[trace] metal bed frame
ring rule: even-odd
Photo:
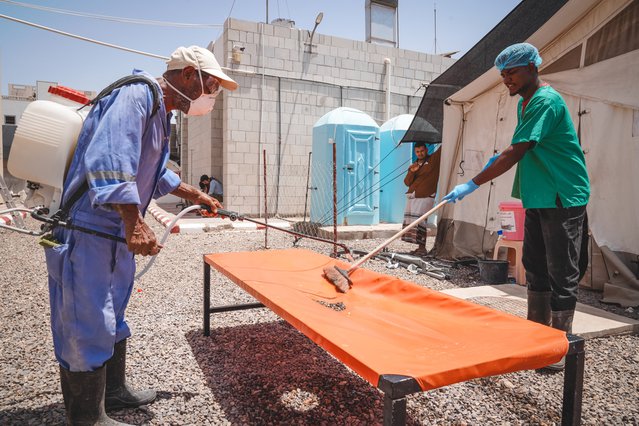
[[[567,353],[564,374],[563,405],[562,410],[562,426],[576,426],[581,424],[581,417],[585,352],[585,340],[577,335],[568,334],[569,349]],[[423,391],[415,378],[401,375],[386,374],[380,376],[377,387],[384,395],[383,422],[384,426],[402,426],[406,424],[406,396]],[[219,306],[211,306],[211,265],[204,261],[203,330],[205,336],[210,336],[211,326],[211,314],[266,307],[262,302]]]

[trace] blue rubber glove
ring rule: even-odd
[[[498,153],[496,154],[488,160],[487,164],[483,167],[482,171],[486,170],[487,168],[491,166],[494,162],[500,155],[500,153]]]
[[[443,199],[450,203],[454,203],[458,200],[462,200],[466,195],[468,195],[480,187],[472,181],[472,179],[466,183],[460,184],[455,187],[450,193],[446,195]]]

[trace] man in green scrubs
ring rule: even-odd
[[[571,333],[577,297],[578,283],[583,273],[580,269],[580,259],[587,237],[584,225],[590,188],[585,159],[566,104],[559,93],[538,78],[538,67],[542,61],[536,48],[528,43],[520,43],[508,47],[497,56],[495,63],[511,96],[520,95],[518,110],[518,123],[510,146],[499,155],[492,158],[484,169],[470,181],[456,186],[444,199],[454,203],[475,190],[481,185],[496,178],[517,164],[512,196],[521,199],[526,212],[523,257],[528,290],[528,319]],[[563,361],[550,367],[562,370]]]

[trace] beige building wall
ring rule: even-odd
[[[319,34],[315,34],[311,53],[308,46],[309,30],[229,19],[225,24],[225,30],[213,47],[219,62],[240,85],[238,90],[224,93],[218,100],[212,116],[188,119],[189,150],[193,153],[193,179],[199,179],[200,174],[213,174],[224,183],[224,203],[227,208],[251,215],[262,215],[264,211],[262,152],[267,151],[267,207],[269,215],[277,214],[283,216],[302,215],[304,208],[309,153],[312,143],[313,124],[326,113],[341,106],[356,108],[368,114],[380,125],[386,121],[386,75],[389,70],[383,59],[390,58],[391,86],[390,117],[416,111],[423,94],[422,85],[429,83],[453,63],[453,59]]]

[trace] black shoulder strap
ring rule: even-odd
[[[76,202],[89,190],[89,185],[85,178],[81,185],[76,190],[66,202],[52,217],[53,219],[62,220],[67,220],[71,209]]]
[[[138,74],[136,75],[132,75],[126,76],[112,83],[101,91],[96,97],[80,108],[81,109],[89,105],[94,105],[101,99],[108,95],[116,89],[129,84],[138,83],[144,83],[148,85],[153,94],[153,107],[151,116],[155,115],[155,114],[159,108],[160,102],[160,95],[156,83],[149,78],[143,75]]]
[[[153,107],[151,117],[156,113],[159,108],[160,102],[160,95],[156,83],[149,78],[143,75],[128,75],[114,82],[105,88],[93,99],[79,109],[81,109],[89,105],[94,105],[101,99],[108,95],[116,89],[129,84],[138,83],[144,83],[148,85],[152,92],[153,96]],[[72,207],[89,189],[88,182],[85,180],[79,188],[72,194],[64,205],[55,213],[54,217],[60,220],[66,219]]]

